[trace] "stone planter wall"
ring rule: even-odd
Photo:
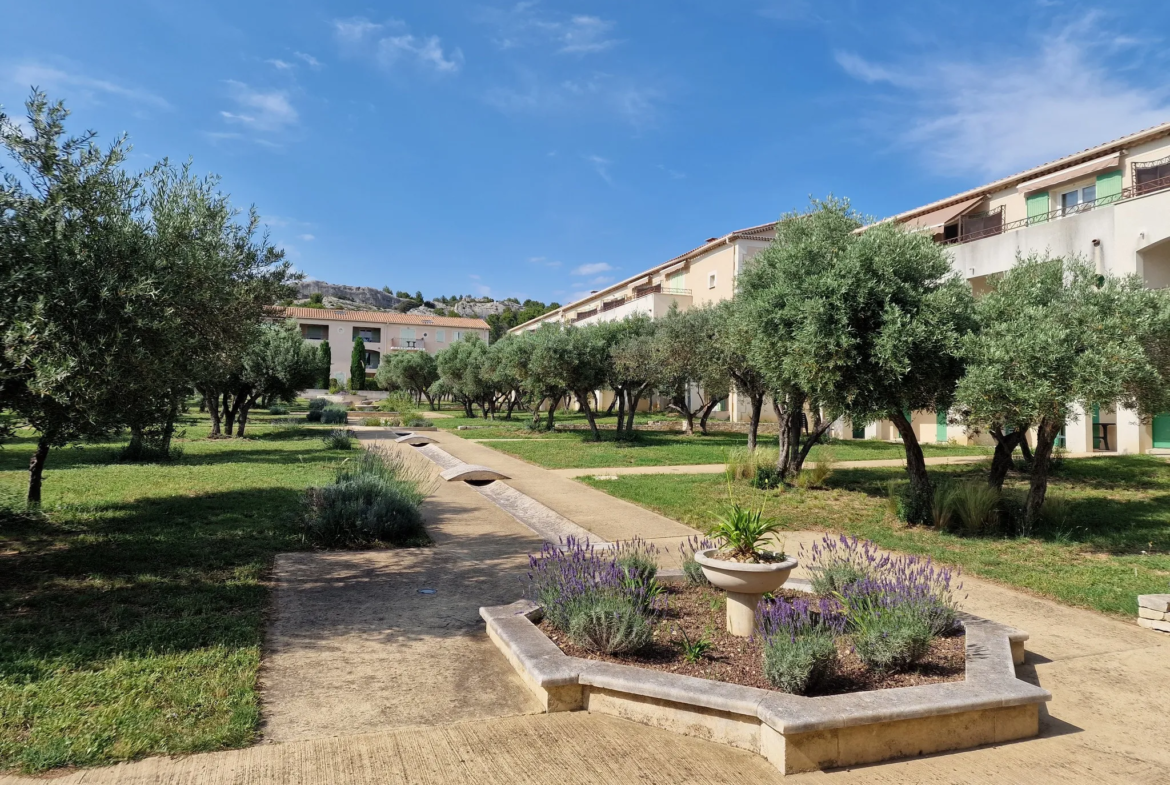
[[[1138,625],[1162,632],[1170,633],[1170,594],[1155,594],[1153,595],[1143,595],[1138,598],[1139,612]]]
[[[510,605],[480,608],[488,634],[547,712],[583,710],[613,715],[655,727],[745,749],[764,756],[784,774],[869,763],[1028,738],[1039,733],[1039,706],[1052,696],[1045,690],[1016,678],[1013,663],[1023,662],[1025,633],[973,616],[962,615],[968,645],[965,681],[812,698],[568,656],[537,627],[541,608],[525,600]]]

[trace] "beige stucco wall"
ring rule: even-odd
[[[348,380],[355,328],[381,330],[380,341],[365,341],[365,350],[378,353],[383,360],[390,352],[402,350],[409,338],[409,330],[413,329],[415,345],[432,354],[442,350],[455,340],[455,333],[474,332],[483,340],[488,341],[488,331],[481,329],[456,328],[432,325],[408,325],[358,321],[346,321],[300,317],[294,319],[300,325],[322,325],[327,327],[331,352],[330,375],[342,382]],[[314,346],[321,344],[320,340],[305,339]],[[444,340],[438,340],[441,333]]]

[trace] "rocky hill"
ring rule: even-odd
[[[372,287],[354,286],[330,283],[313,279],[306,279],[298,283],[298,299],[307,300],[313,293],[320,293],[325,298],[335,298],[342,302],[361,304],[375,309],[386,310],[394,309],[403,300],[386,292]],[[337,307],[331,305],[326,301],[326,307]]]

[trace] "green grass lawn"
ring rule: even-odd
[[[707,435],[686,436],[678,432],[641,430],[634,442],[615,441],[613,432],[602,432],[602,442],[589,441],[589,433],[575,431],[536,435],[543,438],[521,441],[485,442],[488,446],[545,468],[592,468],[634,466],[656,466],[724,463],[731,449],[746,447],[747,434],[714,431]],[[815,461],[829,457],[837,461],[845,461],[904,458],[902,445],[875,440],[832,440],[812,448],[810,459]],[[922,449],[927,457],[989,454],[985,447],[925,444]],[[504,433],[494,430],[459,431],[461,436],[474,439],[523,438],[512,432]],[[761,442],[772,445],[775,437],[763,436]]]
[[[965,572],[1047,596],[1068,604],[1134,617],[1137,594],[1166,592],[1170,577],[1170,464],[1149,456],[1066,460],[1051,482],[1050,491],[1065,501],[1066,517],[1029,538],[959,536],[900,524],[887,510],[887,482],[906,477],[901,469],[837,469],[825,490],[763,492],[738,482],[733,488],[738,501],[766,505],[769,514],[780,519],[787,530],[829,530],[865,537],[893,550],[923,555],[961,567]],[[609,480],[584,479],[590,486],[654,510],[698,529],[707,528],[716,509],[728,498],[728,486],[722,475],[638,475]],[[977,465],[931,467],[935,474],[981,482],[985,475]],[[1023,494],[1027,478],[1012,473],[1006,487],[1010,493]]]
[[[46,472],[44,521],[0,520],[0,769],[31,771],[106,763],[159,753],[181,753],[243,746],[254,740],[260,719],[256,682],[269,589],[266,582],[275,552],[303,549],[296,520],[303,488],[328,480],[339,454],[325,451],[318,431],[266,426],[267,415],[257,415],[249,423],[250,438],[207,441],[205,419],[188,426],[181,459],[173,464],[118,464],[116,444],[52,451]],[[0,496],[23,495],[32,440],[23,437],[0,448]]]

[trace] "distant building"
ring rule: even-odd
[[[328,338],[331,349],[330,375],[343,385],[348,382],[352,345],[359,336],[364,340],[367,377],[373,377],[383,357],[394,352],[426,352],[434,354],[471,332],[487,343],[490,326],[482,319],[416,315],[376,311],[349,311],[295,307],[284,307],[273,309],[273,317],[294,320],[299,324],[303,338],[315,345]]]

